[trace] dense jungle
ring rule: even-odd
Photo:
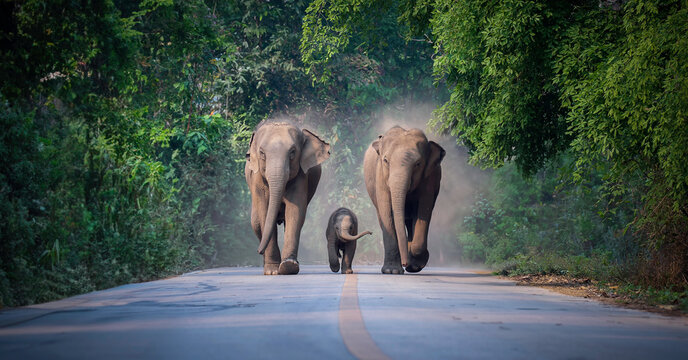
[[[250,197],[244,176],[245,155],[254,126],[268,117],[285,116],[320,135],[332,148],[301,236],[300,262],[326,265],[325,225],[330,212],[343,205],[359,213],[360,227],[375,234],[359,241],[356,263],[380,263],[382,248],[375,211],[363,187],[362,158],[370,142],[394,124],[421,128],[447,150],[441,190],[430,231],[430,266],[483,264],[503,274],[551,274],[587,277],[651,300],[688,309],[688,36],[688,2],[681,0],[480,1],[424,0],[141,0],[25,0],[0,3],[0,308],[37,303],[126,283],[156,279],[201,268],[262,265],[249,219]]]

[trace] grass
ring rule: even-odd
[[[507,276],[532,275],[558,275],[572,278],[587,278],[593,281],[601,292],[620,298],[620,301],[631,301],[649,306],[654,306],[669,310],[679,309],[684,313],[688,313],[688,288],[683,288],[678,286],[660,287],[636,283],[629,281],[629,270],[628,265],[616,263],[610,260],[608,254],[598,253],[589,257],[585,256],[558,256],[554,255],[532,256],[518,256],[495,267],[495,274]]]

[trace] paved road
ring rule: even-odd
[[[0,359],[221,359],[350,359],[361,358],[424,359],[474,358],[555,359],[673,359],[688,359],[688,319],[663,317],[649,313],[607,306],[588,300],[554,293],[538,288],[515,286],[512,282],[463,270],[427,267],[422,273],[397,276],[379,274],[379,267],[355,267],[357,274],[345,276],[331,273],[326,266],[304,266],[298,276],[264,276],[259,268],[225,268],[196,272],[165,280],[128,285],[45,304],[0,312]]]

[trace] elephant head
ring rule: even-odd
[[[394,226],[397,237],[402,266],[406,267],[408,263],[408,243],[405,222],[405,208],[407,194],[415,190],[423,181],[428,179],[439,165],[445,154],[444,149],[436,143],[428,140],[423,132],[418,129],[406,130],[397,126],[391,129],[371,144],[377,153],[381,178],[388,188],[390,196]]]
[[[328,158],[330,145],[320,139],[310,131],[305,129],[301,130],[291,122],[283,121],[276,122],[265,122],[259,126],[252,136],[248,153],[246,154],[247,166],[254,174],[259,174],[267,185],[269,190],[267,213],[259,246],[258,253],[263,254],[271,237],[283,199],[286,185],[301,172],[307,174],[310,169],[320,164]]]

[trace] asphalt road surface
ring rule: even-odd
[[[44,304],[0,311],[0,359],[360,359],[688,359],[688,319],[664,317],[649,313],[601,304],[590,300],[553,293],[539,288],[515,286],[513,282],[458,269],[428,268],[417,274],[381,275],[378,266],[354,266],[355,275],[333,274],[324,266],[302,266],[300,275],[293,276],[262,276],[262,268],[222,268],[196,272],[165,280],[127,285]]]

